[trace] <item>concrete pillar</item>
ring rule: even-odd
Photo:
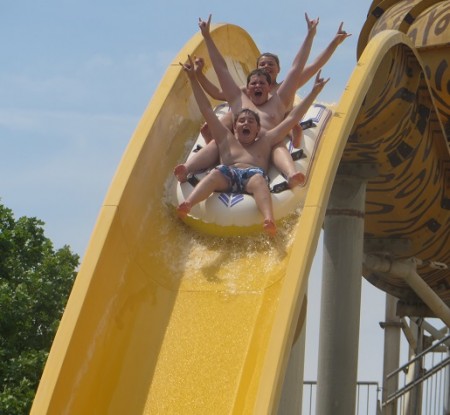
[[[363,246],[365,194],[366,185],[365,180],[352,175],[338,175],[333,186],[324,223],[324,241],[322,290],[319,345],[318,383],[317,388],[316,415],[347,415],[355,413],[359,335]]]

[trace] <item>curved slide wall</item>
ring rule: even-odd
[[[423,262],[418,267],[418,273],[446,304],[450,306],[450,277],[448,267],[450,263],[450,33],[450,1],[419,0],[415,1],[402,0],[376,1],[372,3],[365,23],[359,36],[358,56],[362,54],[371,39],[388,30],[394,30],[405,34],[414,46],[414,50],[401,44],[393,47],[383,57],[384,73],[379,70],[352,131],[342,160],[346,162],[373,163],[379,174],[368,183],[366,205],[366,251],[393,252],[400,257],[415,257]],[[368,272],[364,275],[373,284],[399,298],[402,309],[420,316],[433,316],[404,280],[380,272]],[[445,266],[429,266],[433,261],[441,263]]]
[[[350,132],[385,54],[398,45],[410,49],[407,37],[395,32],[385,32],[373,39],[362,56],[324,134],[311,175],[311,183],[301,215],[293,217],[280,225],[280,233],[273,242],[262,235],[228,239],[198,234],[179,221],[165,196],[173,185],[172,168],[185,157],[189,148],[186,142],[196,137],[201,119],[186,79],[178,63],[189,54],[205,56],[206,51],[200,35],[193,36],[168,69],[135,132],[126,151],[106,197],[47,362],[31,414],[264,414],[273,412],[279,398],[282,380],[297,321],[304,301],[308,275],[316,248],[331,187]],[[253,67],[258,51],[250,37],[239,27],[221,24],[213,29],[213,36],[239,82],[245,83],[245,74]]]

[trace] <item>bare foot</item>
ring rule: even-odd
[[[177,208],[177,213],[179,217],[179,218],[183,219],[186,218],[192,207],[191,203],[184,201],[186,202],[182,202]]]
[[[303,130],[301,126],[297,124],[297,125],[294,126],[291,133],[292,137],[292,143],[295,148],[299,148],[303,137]]]
[[[173,172],[179,182],[182,183],[186,182],[187,180],[188,172],[189,174],[187,167],[183,164],[179,164],[181,165],[177,165],[174,169]]]
[[[290,189],[291,189],[297,186],[304,185],[306,181],[306,178],[304,174],[300,172],[297,172],[293,174],[288,178],[288,185]]]
[[[201,128],[200,131],[206,143],[209,143],[213,138],[208,125],[207,123],[204,123]]]
[[[275,236],[277,231],[275,223],[271,220],[270,219],[266,219],[263,224],[263,228],[266,234],[272,237]]]

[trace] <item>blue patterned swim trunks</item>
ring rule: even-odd
[[[218,170],[228,179],[230,186],[228,191],[234,193],[246,193],[244,190],[250,178],[255,175],[258,174],[262,175],[266,180],[269,185],[269,179],[263,169],[258,167],[240,168],[224,165],[219,165],[214,168]]]

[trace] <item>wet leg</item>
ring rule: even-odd
[[[178,206],[177,211],[179,217],[183,218],[187,216],[193,206],[209,197],[213,191],[223,191],[227,190],[229,186],[228,179],[218,171],[219,170],[214,169],[204,178],[200,181],[189,196]]]
[[[214,166],[218,164],[219,158],[219,153],[218,148],[214,140],[213,140],[200,150],[196,153],[188,160],[184,163],[189,173],[203,170]]]
[[[303,138],[303,131],[302,127],[298,124],[294,126],[291,132],[292,141],[293,145],[295,148],[299,148]]]
[[[305,180],[305,176],[300,172],[296,171],[294,162],[289,152],[284,145],[284,143],[280,143],[280,144],[274,147],[272,151],[272,161],[275,166],[287,179],[289,187],[292,188],[296,186],[304,184]]]
[[[265,178],[260,174],[256,174],[250,178],[247,184],[246,189],[247,192],[253,195],[257,206],[264,218],[263,227],[264,231],[270,236],[274,236],[276,233],[276,228],[274,219],[273,214],[272,201],[270,191],[267,185]]]
[[[217,146],[215,141],[211,141],[208,145],[203,148],[196,153],[189,159],[183,164],[178,165],[175,167],[173,172],[176,177],[178,181],[182,183],[186,181],[189,174],[209,168],[214,166],[218,164],[219,160],[219,154]]]

